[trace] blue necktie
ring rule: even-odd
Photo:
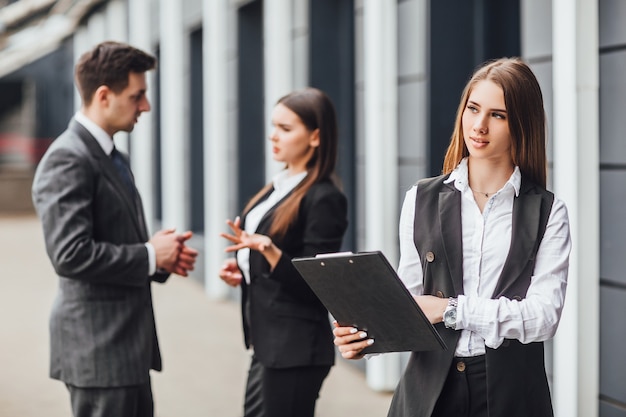
[[[118,150],[114,147],[111,155],[111,159],[119,174],[124,184],[127,188],[133,197],[135,193],[135,188],[133,180],[131,175],[130,168],[126,160]]]

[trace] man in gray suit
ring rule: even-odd
[[[65,382],[70,394],[74,417],[152,417],[154,413],[149,371],[162,369],[152,306],[151,281],[165,282],[171,272],[184,276],[193,268],[197,252],[185,244],[192,232],[178,234],[172,229],[159,231],[149,238],[140,199],[126,157],[115,149],[112,137],[118,131],[131,132],[141,112],[150,111],[145,73],[155,67],[155,57],[128,45],[114,42],[104,42],[82,55],[75,68],[75,78],[83,104],[65,131],[53,143],[38,166],[33,185],[33,201],[42,223],[48,256],[59,278],[59,291],[53,306],[50,322],[51,357],[50,376]]]

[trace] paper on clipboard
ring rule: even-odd
[[[439,350],[447,348],[436,330],[428,320],[385,257],[380,251],[372,252],[326,254],[322,256],[305,258],[293,258],[292,263],[333,317],[343,326],[351,326],[367,331],[368,337],[375,340],[374,344],[364,349],[363,353]]]

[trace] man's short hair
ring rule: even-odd
[[[83,54],[78,61],[75,68],[75,81],[83,102],[86,106],[90,104],[97,89],[104,85],[110,88],[113,92],[118,93],[125,89],[128,85],[130,72],[143,73],[156,67],[156,58],[150,54],[124,43],[107,41],[99,44],[89,51]]]

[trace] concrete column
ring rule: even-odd
[[[129,25],[128,24],[128,11],[126,3],[121,0],[114,0],[107,3],[105,14],[105,22],[106,40],[112,40],[122,42],[127,42],[129,33],[128,32]]]
[[[382,250],[392,264],[397,264],[398,254],[398,180],[397,123],[398,119],[397,92],[397,1],[363,0],[364,69],[365,121],[365,202],[365,234],[366,250]],[[388,354],[378,356],[367,361],[367,381],[369,386],[376,390],[391,390],[395,388],[400,374],[399,355]]]
[[[132,168],[135,178],[136,185],[142,197],[146,221],[151,234],[154,230],[155,213],[154,174],[155,154],[153,124],[153,111],[143,113],[130,136],[132,142],[130,155]],[[151,13],[150,0],[128,0],[128,13],[129,21],[134,23],[128,26],[128,38],[131,45],[150,53],[154,53],[151,40],[151,24],[150,19]],[[147,73],[148,85],[148,98],[151,104],[154,105],[154,92],[158,87],[155,83],[154,71]]]
[[[291,19],[293,27],[292,31],[293,37],[292,42],[293,58],[293,73],[292,77],[293,89],[301,89],[307,87],[310,83],[309,67],[310,45],[310,31],[309,26],[311,5],[309,0],[293,0],[292,19]]]
[[[204,180],[205,234],[205,289],[210,298],[224,298],[228,293],[228,287],[217,277],[217,271],[226,257],[224,250],[227,242],[219,237],[219,233],[226,230],[225,220],[233,215],[229,211],[228,201],[229,187],[225,177],[229,171],[228,138],[232,136],[228,132],[228,25],[228,0],[203,0],[203,32],[204,126],[204,156],[205,176]]]
[[[556,195],[564,200],[568,206],[573,243],[570,259],[569,281],[565,306],[554,346],[554,404],[556,417],[593,417],[598,415],[599,377],[598,373],[599,353],[599,144],[599,97],[598,0],[553,0],[554,120],[554,187]]]
[[[128,42],[128,17],[126,4],[121,0],[113,0],[108,3],[104,12],[105,24],[105,38],[102,40],[112,40],[122,42]],[[129,134],[125,132],[118,132],[114,138],[116,147],[124,152],[129,153]]]
[[[186,97],[186,45],[184,37],[183,14],[183,2],[168,0],[159,0],[160,12],[160,84],[161,100],[160,104],[161,112],[161,167],[163,228],[175,227],[179,231],[187,230],[188,226],[188,191],[188,177],[186,157],[188,149],[187,114],[185,110],[187,106]]]
[[[92,45],[91,44],[87,27],[83,25],[76,30],[72,39],[73,43],[74,65],[75,65],[82,54],[88,50],[89,50]],[[74,111],[78,111],[82,105],[82,100],[79,93],[77,88],[74,88]]]
[[[103,41],[106,40],[107,35],[107,31],[105,15],[103,12],[99,12],[92,15],[88,18],[87,27],[89,36],[90,44],[89,48],[90,48]]]
[[[96,13],[89,17],[86,23],[78,28],[75,33],[73,39],[74,57],[74,61],[77,62],[81,55],[92,48],[98,43],[104,40],[107,32],[106,29],[105,18],[103,13]],[[76,110],[80,109],[82,102],[77,90],[75,90],[75,104]]]
[[[293,36],[292,32],[293,24],[292,0],[263,0],[264,51],[265,65],[264,64],[265,90],[266,139],[271,131],[271,114],[277,100],[284,95],[290,92],[293,88]],[[266,163],[266,180],[269,181],[284,165],[274,161],[272,156],[271,145],[268,139],[266,143],[265,159]]]

